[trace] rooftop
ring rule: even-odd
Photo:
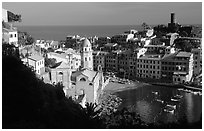
[[[162,56],[163,55],[145,55],[137,59],[143,59],[156,60],[161,60]]]
[[[34,61],[38,61],[43,59],[45,58],[39,55],[35,55],[37,54],[30,56],[27,58],[34,60]]]
[[[178,57],[190,57],[192,53],[188,52],[177,52],[179,53],[175,56]]]
[[[94,81],[94,79],[97,73],[98,72],[87,69],[81,69],[83,70],[73,72],[71,76],[71,80],[74,81],[76,81],[76,77],[77,77],[82,74],[83,75],[87,76],[88,80],[90,81]]]

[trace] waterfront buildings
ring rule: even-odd
[[[193,55],[193,62],[194,60],[193,67],[193,72],[194,76],[196,76],[200,74],[201,74],[202,68],[202,52],[201,48],[193,48],[191,51],[191,52]]]
[[[93,51],[93,65],[94,71],[97,71],[98,69],[99,64],[104,72],[106,68],[105,65],[105,60],[106,56],[108,53],[109,52],[99,51]]]
[[[161,63],[162,55],[157,55],[158,54],[154,55],[145,55],[137,59],[137,77],[142,78],[160,79],[161,77]]]
[[[162,58],[161,69],[161,79],[165,81],[165,82],[178,83],[182,83],[189,82],[191,79],[193,75],[193,54],[188,52],[178,52],[171,54],[167,54]]]

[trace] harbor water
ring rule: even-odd
[[[158,122],[171,123],[177,123],[178,121],[182,122],[184,121],[192,124],[202,119],[202,96],[198,94],[195,94],[174,88],[170,87],[157,86],[149,85],[144,85],[146,86],[139,87],[135,89],[116,92],[115,94],[121,98],[122,98],[122,103],[119,108],[119,110],[123,108],[123,107],[127,107],[133,111],[134,111],[140,115],[142,120],[148,123]],[[165,110],[168,105],[172,107],[172,112],[165,111]],[[172,99],[172,98],[177,95],[181,96],[181,98],[176,100]]]

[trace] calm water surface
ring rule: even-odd
[[[148,123],[157,122],[161,121],[167,123],[169,122],[186,121],[189,123],[193,123],[199,121],[202,116],[202,96],[196,95],[182,91],[180,91],[174,88],[158,86],[147,85],[147,86],[140,87],[136,89],[117,92],[116,95],[118,95],[123,100],[121,106],[118,108],[121,109],[124,107],[130,107],[136,112],[140,114],[142,120],[143,120]],[[176,105],[176,109],[175,109],[174,113],[172,113],[164,112],[164,109],[167,104]],[[170,98],[178,94],[183,96],[183,98],[181,98],[179,102],[172,102]],[[162,103],[155,100],[158,99],[165,101]],[[154,92],[157,91],[158,95],[153,94],[152,92]]]

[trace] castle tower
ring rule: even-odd
[[[171,13],[171,23],[176,23],[175,17],[175,13]]]
[[[81,54],[81,62],[82,68],[86,68],[92,70],[93,70],[93,58],[92,51],[93,53],[92,47],[90,42],[87,38],[83,41],[82,45]]]

